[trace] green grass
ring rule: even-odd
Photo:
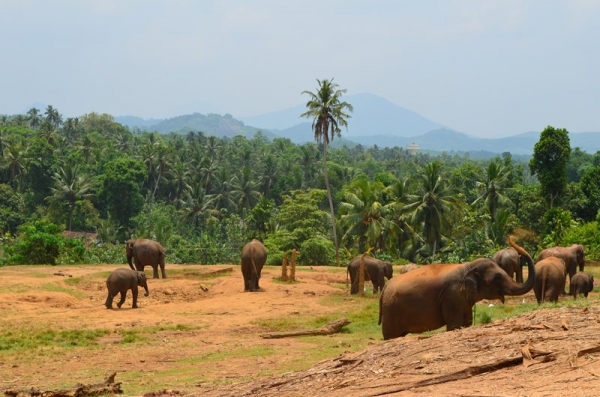
[[[67,288],[61,286],[54,283],[47,283],[42,285],[42,289],[45,291],[52,292],[59,292],[68,294],[77,298],[82,298],[86,296],[83,293]]]
[[[97,340],[101,337],[111,333],[111,331],[103,329],[95,330],[64,330],[60,331],[54,330],[30,330],[20,329],[0,333],[0,351],[18,353],[29,351],[34,351],[48,347],[54,348],[59,347],[65,348],[76,347],[88,347],[98,345]]]
[[[26,293],[30,292],[34,290],[34,288],[27,284],[14,284],[10,285],[0,285],[0,293]]]

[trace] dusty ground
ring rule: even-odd
[[[316,316],[336,312],[337,308],[323,305],[320,298],[341,292],[337,284],[345,282],[345,275],[328,273],[326,269],[315,268],[313,272],[297,274],[301,283],[288,285],[272,282],[279,268],[266,268],[260,283],[266,292],[244,293],[238,266],[179,266],[185,273],[175,273],[166,280],[149,280],[151,296],[139,298],[140,309],[131,309],[130,295],[121,310],[107,310],[103,305],[107,292],[99,273],[113,270],[114,266],[70,266],[66,267],[36,267],[34,272],[18,267],[0,268],[0,330],[15,327],[38,329],[45,326],[57,329],[135,329],[164,326],[171,329],[154,333],[147,344],[121,345],[122,334],[112,333],[100,339],[100,346],[80,354],[57,356],[48,351],[35,357],[0,362],[0,390],[34,387],[46,388],[102,381],[110,372],[118,371],[117,381],[134,382],[125,375],[136,372],[135,382],[152,386],[152,374],[162,372],[163,382],[153,395],[237,396],[250,395],[281,396],[365,396],[386,395],[409,396],[419,395],[434,396],[600,396],[600,307],[545,309],[484,326],[435,335],[429,338],[410,337],[384,342],[376,339],[368,349],[353,353],[341,351],[337,358],[324,360],[308,370],[265,377],[273,368],[284,369],[307,344],[300,339],[262,339],[259,335],[272,330],[254,324],[254,319],[308,314]],[[185,359],[207,355],[230,354],[233,349],[282,349],[286,354],[234,358],[209,364],[186,363]],[[61,291],[52,292],[47,285],[63,286],[68,276],[53,275],[58,272],[83,279],[73,288],[82,294],[77,297]],[[224,277],[200,279],[193,276],[224,269]],[[223,387],[201,380],[212,376],[223,377]],[[192,331],[178,333],[172,329],[175,325],[195,327]]]

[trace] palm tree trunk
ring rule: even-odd
[[[340,266],[339,246],[337,236],[335,216],[330,187],[328,178],[327,157],[327,142],[324,138],[324,147],[323,162],[325,183],[329,201],[330,209],[332,224],[333,235],[336,252],[336,266]]]

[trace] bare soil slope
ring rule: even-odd
[[[296,273],[301,283],[288,285],[273,282],[280,268],[266,268],[260,283],[266,292],[244,293],[239,266],[168,266],[173,271],[166,280],[149,280],[150,297],[139,297],[140,309],[131,309],[131,295],[121,310],[107,310],[103,305],[106,298],[105,274],[115,266],[15,267],[0,268],[0,332],[5,329],[101,329],[134,331],[146,327],[158,327],[158,331],[142,344],[122,344],[125,333],[110,333],[102,337],[98,346],[67,355],[54,353],[47,348],[34,359],[16,357],[0,362],[0,390],[35,387],[46,389],[100,381],[116,370],[118,380],[155,390],[151,395],[236,396],[365,396],[386,395],[409,396],[551,396],[567,394],[571,396],[600,396],[600,307],[541,310],[484,326],[435,335],[429,338],[410,337],[391,341],[369,341],[373,346],[356,353],[347,353],[342,346],[338,358],[323,361],[306,371],[267,376],[285,370],[307,345],[300,338],[262,339],[259,335],[273,330],[256,325],[255,319],[305,315],[317,316],[338,313],[340,309],[322,304],[322,297],[343,293],[335,284],[344,283],[346,275],[316,268],[311,272]],[[229,354],[231,359],[199,364],[194,359]],[[283,354],[255,355],[231,354],[271,348]],[[68,275],[81,279],[71,287],[78,294],[66,293]],[[200,278],[205,272],[225,271],[225,277]],[[178,332],[176,326],[193,326],[193,331]],[[161,373],[160,384],[155,381],[156,373]],[[534,297],[529,293],[524,298],[531,302]],[[126,378],[135,371],[136,379]]]

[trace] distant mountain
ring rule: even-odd
[[[418,136],[430,131],[443,128],[443,126],[407,109],[400,107],[381,97],[371,94],[364,93],[345,96],[342,99],[351,104],[354,110],[349,121],[348,129],[343,131],[343,135],[349,138],[357,136],[390,135],[404,137]],[[287,130],[308,121],[298,116],[307,110],[304,104],[292,108],[257,116],[239,118],[247,124],[274,130]]]
[[[234,118],[228,114],[223,115],[213,114],[204,115],[199,113],[194,113],[189,115],[185,115],[163,120],[155,120],[154,124],[150,120],[146,120],[131,116],[115,117],[115,121],[131,127],[137,127],[141,129],[165,134],[173,132],[177,133],[186,134],[191,131],[196,132],[202,132],[208,135],[214,135],[222,137],[232,137],[240,135],[252,138],[256,132],[261,131],[266,137],[271,139],[276,136],[266,130],[262,130],[258,128],[247,126],[242,122]]]

